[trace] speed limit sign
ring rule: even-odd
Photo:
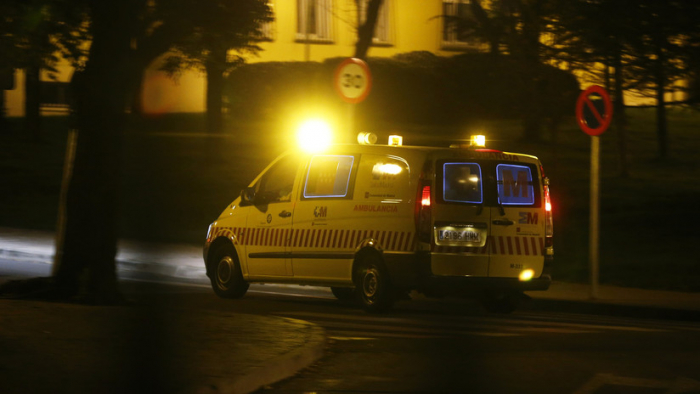
[[[341,63],[335,70],[333,83],[336,91],[342,99],[349,103],[354,104],[361,102],[367,97],[371,89],[372,82],[369,68],[363,60],[356,58],[348,58]]]

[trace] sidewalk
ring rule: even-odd
[[[287,318],[205,311],[183,313],[177,306],[160,304],[117,307],[100,307],[21,300],[1,299],[0,304],[0,385],[2,394],[53,393],[153,393],[160,392],[183,393],[248,393],[288,377],[313,363],[324,354],[325,334],[323,328],[308,322]],[[118,266],[120,270],[136,270],[181,278],[204,277],[201,249],[193,246],[149,244],[125,241],[119,243]],[[0,258],[13,260],[51,263],[54,250],[53,233],[0,228]],[[0,264],[0,283],[5,281],[3,268]]]

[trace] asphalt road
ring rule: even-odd
[[[700,324],[694,323],[555,312],[518,311],[510,315],[495,315],[484,312],[478,304],[469,301],[419,299],[398,304],[395,311],[386,315],[369,315],[353,305],[342,304],[325,288],[289,286],[254,285],[242,300],[226,300],[215,297],[205,279],[177,283],[171,278],[140,277],[136,272],[122,272],[120,276],[132,279],[122,283],[122,289],[128,297],[143,303],[178,305],[185,311],[192,308],[289,317],[310,321],[325,327],[329,340],[325,357],[312,367],[287,380],[263,389],[258,393],[581,393],[700,393]],[[18,276],[25,267],[27,275],[48,274],[49,267],[19,262],[1,261],[4,275],[9,271]]]

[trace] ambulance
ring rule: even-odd
[[[410,299],[410,295],[471,297],[480,300],[488,311],[507,313],[515,309],[526,291],[549,289],[553,259],[553,223],[548,181],[538,157],[484,148],[484,137],[476,137],[471,144],[440,148],[403,145],[401,137],[392,135],[388,145],[367,144],[376,138],[358,138],[366,144],[337,144],[314,153],[288,152],[277,158],[255,178],[209,227],[204,248],[204,261],[214,292],[221,297],[239,298],[245,295],[250,283],[280,283],[330,287],[334,296],[343,301],[356,301],[369,312],[387,312],[397,300]]]

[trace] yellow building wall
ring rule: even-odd
[[[349,57],[353,55],[357,34],[357,13],[355,0],[333,0],[332,25],[332,43],[306,43],[297,39],[297,0],[271,0],[275,19],[272,25],[272,41],[261,43],[262,51],[257,55],[245,55],[249,63],[275,61],[320,61],[334,57]],[[374,57],[388,57],[401,53],[416,51],[428,51],[443,56],[449,56],[460,52],[441,50],[442,30],[442,0],[385,0],[389,9],[389,21],[390,43],[371,46],[367,55]],[[145,113],[156,114],[183,112],[201,112],[205,110],[205,96],[206,82],[205,75],[197,71],[189,71],[182,74],[178,79],[174,80],[158,70],[164,57],[155,62],[144,74],[142,100]],[[16,89],[6,92],[7,110],[8,116],[23,116],[24,93],[22,88],[24,75],[21,71],[17,73]],[[73,69],[64,61],[59,67],[59,81],[69,81]]]
[[[297,0],[271,0],[275,20],[272,24],[272,40],[260,43],[262,50],[256,55],[246,54],[246,60],[250,63],[276,61],[320,61],[334,57],[349,57],[353,55],[357,38],[357,13],[355,0],[332,0],[333,6],[331,27],[332,31],[332,43],[305,42],[297,37]],[[463,52],[442,49],[442,0],[384,0],[389,8],[389,43],[371,46],[368,53],[369,57],[390,57],[400,53],[415,51],[428,51],[440,56],[451,56]],[[158,70],[162,57],[150,67],[144,75],[142,97],[144,112],[151,114],[186,112],[203,112],[205,108],[206,77],[202,72],[188,71],[175,80]],[[23,116],[24,94],[23,88],[24,74],[18,70],[14,90],[5,92],[7,116]],[[628,92],[625,97],[627,105],[654,105],[655,99]],[[73,71],[68,62],[62,61],[58,66],[58,81],[69,81]],[[584,76],[579,75],[583,88],[597,81],[587,81]],[[668,100],[676,100],[684,98],[679,94],[668,94]],[[53,110],[45,115],[66,113]],[[45,74],[43,80],[49,80]]]
[[[262,49],[257,55],[245,55],[248,63],[279,61],[320,61],[334,57],[349,57],[354,54],[357,31],[357,14],[354,0],[333,0],[332,37],[333,43],[307,43],[297,39],[297,0],[273,0],[272,4],[275,20],[272,24],[272,40],[259,44]],[[385,0],[390,8],[389,19],[390,45],[370,46],[368,55],[374,57],[388,57],[401,53],[416,51],[428,51],[443,56],[450,56],[460,52],[441,50],[442,26],[442,0]],[[185,72],[178,81],[174,81],[158,70],[159,62],[156,62],[146,74],[144,81],[144,90],[142,96],[145,112],[154,114],[173,112],[202,112],[205,108],[205,95],[206,83],[204,74],[196,71]]]

